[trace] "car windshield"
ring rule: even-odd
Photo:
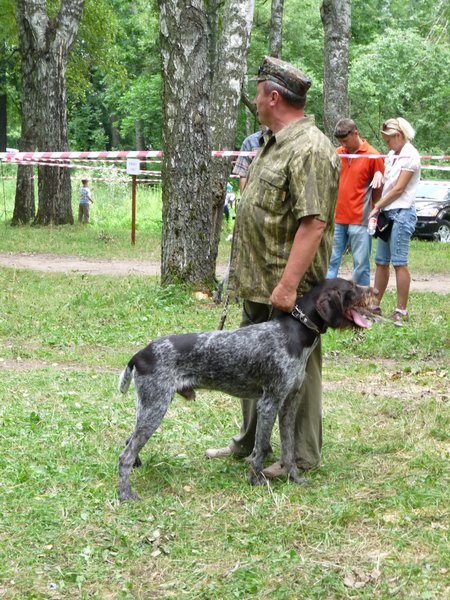
[[[416,200],[426,200],[443,201],[447,195],[450,191],[450,187],[446,184],[432,183],[427,183],[421,182],[418,186],[416,193]]]

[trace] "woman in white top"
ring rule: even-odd
[[[376,269],[374,286],[379,290],[378,305],[373,307],[375,312],[381,313],[379,306],[389,281],[391,262],[395,270],[397,298],[397,306],[389,318],[400,325],[408,320],[407,304],[409,295],[410,281],[410,274],[408,268],[408,261],[410,241],[416,225],[415,192],[420,179],[420,155],[411,143],[415,135],[414,128],[404,119],[400,117],[395,119],[387,119],[380,130],[385,142],[390,150],[385,162],[384,184],[381,198],[369,215],[376,216],[382,210],[386,217],[393,222],[391,234],[388,241],[378,240],[375,258]]]

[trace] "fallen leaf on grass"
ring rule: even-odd
[[[161,534],[160,529],[155,529],[150,536],[145,536],[142,540],[143,543],[154,546],[154,550],[151,554],[152,557],[156,557],[162,554],[169,555],[170,553],[170,547],[164,543],[165,539]]]
[[[371,573],[365,573],[361,568],[356,567],[352,569],[352,573],[346,575],[344,579],[344,585],[349,588],[359,589],[365,586],[370,583],[375,581],[379,578],[381,573],[377,568],[373,569]]]
[[[200,300],[209,300],[210,298],[208,294],[204,292],[200,291],[195,291],[194,294],[195,299]]]
[[[398,515],[395,513],[385,513],[382,517],[383,521],[387,523],[395,523],[399,521],[400,520],[399,515]]]

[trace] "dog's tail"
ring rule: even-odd
[[[133,359],[132,358],[126,367],[121,374],[119,379],[118,388],[119,392],[124,394],[128,391],[131,381],[133,377],[134,365]]]

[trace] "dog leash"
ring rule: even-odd
[[[223,330],[224,325],[227,317],[230,295],[228,293],[227,295],[224,302],[224,306],[218,327],[218,330]]]

